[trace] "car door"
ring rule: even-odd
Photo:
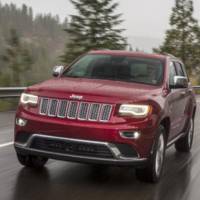
[[[169,78],[170,92],[168,96],[168,104],[171,126],[169,140],[173,139],[174,138],[183,131],[186,121],[186,117],[185,112],[187,101],[188,92],[188,88],[177,88],[175,87],[174,78],[175,76],[179,76],[186,77],[186,74],[180,62],[172,60],[169,67],[170,69],[169,74]]]
[[[177,76],[177,72],[176,70],[175,63],[172,61],[171,60],[169,67],[169,82],[170,92],[167,99],[168,99],[168,106],[171,125],[170,130],[169,140],[173,139],[178,133],[179,132],[180,122],[180,118],[179,118],[181,111],[181,107],[179,106],[179,102],[181,97],[179,93],[178,91],[177,93],[177,89],[174,89],[174,77]]]
[[[179,131],[184,131],[185,126],[188,121],[188,108],[190,108],[190,100],[192,89],[189,88],[190,83],[189,82],[189,78],[187,76],[184,66],[181,62],[175,62],[176,69],[177,73],[178,76],[182,76],[186,78],[188,82],[188,87],[186,88],[182,88],[177,90],[178,93],[180,93],[181,99],[180,98],[179,103],[181,107],[180,120],[181,120],[180,127],[181,130]]]

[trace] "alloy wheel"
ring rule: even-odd
[[[157,150],[156,152],[155,167],[155,171],[157,175],[158,177],[161,171],[164,159],[164,150],[165,146],[164,141],[164,137],[162,133],[159,137],[158,142]]]

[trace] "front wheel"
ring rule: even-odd
[[[158,136],[156,140],[155,144],[153,148],[153,153],[150,158],[146,167],[139,169],[141,168],[136,169],[136,174],[137,178],[143,181],[147,182],[151,182],[155,183],[158,182],[161,176],[163,169],[164,161],[165,157],[166,143],[166,137],[165,128],[161,125],[160,124],[158,131]]]
[[[185,136],[181,138],[175,143],[175,147],[178,152],[190,152],[191,148],[192,148],[194,133],[194,120],[195,119],[191,118],[188,125],[187,131]]]

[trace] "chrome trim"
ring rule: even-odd
[[[73,94],[68,98],[75,100],[82,100],[83,98],[83,96]]]
[[[109,121],[111,117],[111,115],[113,111],[113,105],[109,104],[98,103],[94,102],[79,101],[64,99],[50,98],[44,97],[38,97],[40,98],[39,107],[39,114],[43,116],[56,117],[65,119],[64,118],[75,120],[86,121],[96,122],[100,122],[104,123]],[[88,104],[87,115],[85,119],[79,117],[80,115],[80,109],[82,104],[85,104],[83,103]],[[66,101],[67,103],[66,109],[65,112],[65,116],[60,116],[59,113],[62,102],[63,102]],[[73,103],[77,103],[77,107],[76,112],[74,117],[70,117],[69,115],[70,113],[69,112]],[[91,120],[92,108],[95,105],[99,106],[97,110],[98,111],[93,114],[97,114],[97,118]],[[53,101],[57,101],[56,110],[55,114],[53,115],[50,114],[50,112],[52,105]],[[44,104],[44,101],[47,101],[47,108],[45,113],[42,112],[42,108]],[[102,117],[105,117],[105,113],[106,115],[106,120],[102,120]],[[105,111],[105,107],[108,106],[108,107]],[[108,110],[109,108],[109,112],[104,112]]]
[[[110,120],[112,111],[113,111],[113,106],[110,104],[103,104],[101,107],[102,111],[100,111],[99,121],[102,122],[108,122]],[[110,106],[111,110],[110,108],[110,111],[108,115],[110,117],[106,120],[102,120],[103,110],[105,106]]]
[[[116,164],[121,163],[133,163],[137,162],[135,163],[143,162],[147,161],[147,158],[125,158],[121,157],[121,159],[117,159],[103,158],[91,157],[85,156],[81,156],[66,154],[51,152],[40,150],[33,149],[19,146],[18,144],[15,144],[15,147],[18,148],[26,150],[29,150],[33,152],[40,153],[49,154],[57,156],[67,157],[81,159],[85,159],[93,161],[104,161],[116,163]]]
[[[67,118],[70,119],[74,119],[72,120],[77,119],[78,112],[80,103],[77,101],[70,101],[69,104],[67,114]],[[71,117],[69,116],[72,103],[77,103],[77,109],[76,107],[75,117]]]
[[[185,133],[183,133],[179,135],[167,143],[167,148],[174,144],[177,140],[184,136]]]
[[[107,146],[110,150],[113,155],[116,159],[120,159],[122,156],[121,157],[121,152],[119,150],[114,144],[108,143],[107,142]]]
[[[121,138],[126,139],[134,139],[135,140],[139,139],[140,136],[141,136],[141,132],[136,130],[126,130],[122,131],[119,131],[119,134]],[[134,134],[136,132],[138,132],[140,135],[137,139],[135,136],[128,137],[123,134],[126,132],[132,132]]]
[[[40,102],[39,103],[40,105],[39,110],[39,114],[44,116],[48,115],[49,105],[49,98],[40,98]],[[47,100],[47,108],[45,113],[42,113],[41,111],[44,99],[45,100]]]
[[[124,157],[119,150],[114,144],[106,142],[95,141],[87,140],[76,139],[59,137],[54,136],[50,136],[38,134],[35,134],[31,136],[30,137],[26,143],[24,144],[19,143],[15,142],[15,146],[19,148],[27,149],[27,150],[50,153],[54,155],[70,156],[71,157],[84,158],[96,160],[101,160],[124,161],[128,161],[132,162],[137,161],[143,161],[147,160],[147,158],[133,157]],[[76,155],[66,154],[51,152],[41,150],[33,149],[35,148],[30,148],[32,141],[35,138],[54,139],[56,140],[76,142],[87,144],[99,145],[106,146],[110,151],[114,157],[113,159],[103,158],[92,157]]]
[[[77,119],[81,121],[87,121],[88,119],[88,117],[90,109],[91,104],[87,102],[83,102],[85,101],[81,102],[79,106],[78,115]],[[78,117],[80,116],[80,111],[82,104],[88,104],[88,110],[87,108],[86,118],[82,118]]]
[[[66,118],[67,112],[68,111],[69,101],[67,100],[60,100],[59,103],[57,112],[57,116],[58,118],[62,118],[62,119]],[[63,102],[66,102],[65,112],[64,116],[59,115],[60,111],[61,105]]]
[[[57,99],[49,99],[50,103],[49,102],[49,107],[47,115],[51,117],[53,117],[57,116],[58,108],[58,106],[60,101]],[[54,115],[50,114],[51,109],[52,107],[53,101],[57,101],[56,102],[55,114]]]
[[[101,112],[101,107],[102,107],[100,103],[91,103],[90,106],[88,114],[88,121],[90,121],[94,122],[98,121],[99,117],[99,113]],[[97,112],[98,114],[96,119],[91,119],[91,117],[93,105],[98,105],[99,107]]]

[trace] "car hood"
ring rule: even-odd
[[[103,80],[92,79],[70,78],[54,78],[35,85],[28,88],[28,91],[39,96],[51,97],[56,98],[69,98],[73,95],[76,96],[82,96],[83,100],[96,101],[101,101],[106,102],[137,101],[142,99],[146,99],[159,95],[160,91],[161,91],[160,87],[142,84],[126,82],[119,81]]]

